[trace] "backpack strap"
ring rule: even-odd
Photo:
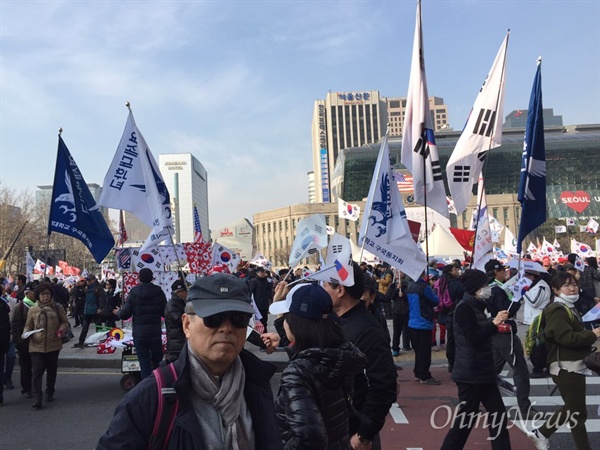
[[[156,380],[158,395],[158,406],[152,434],[149,440],[148,450],[165,450],[168,444],[179,408],[179,401],[175,390],[173,386],[178,377],[176,370],[173,364],[170,364],[154,369],[153,374]]]

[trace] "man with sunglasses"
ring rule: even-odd
[[[177,374],[177,379],[173,385],[179,404],[172,430],[165,438],[165,444],[154,448],[283,450],[283,446],[276,421],[270,379],[277,369],[272,364],[262,361],[243,348],[250,319],[254,312],[248,287],[245,281],[229,274],[216,273],[197,280],[189,290],[182,322],[187,341],[178,358],[172,365]],[[107,432],[100,440],[97,449],[130,448],[147,448],[153,431],[155,417],[159,408],[159,397],[155,377],[147,377],[120,402]]]

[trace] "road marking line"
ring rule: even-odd
[[[533,406],[562,406],[564,403],[563,399],[559,396],[533,396],[529,398]],[[600,396],[596,395],[588,395],[585,400],[587,406],[600,404]],[[508,407],[516,406],[518,405],[516,397],[503,397],[504,404]]]
[[[393,419],[395,423],[400,424],[407,424],[409,423],[405,415],[400,407],[397,403],[393,403],[391,407],[389,411],[389,412]]]
[[[586,429],[588,433],[595,433],[600,432],[600,419],[586,419]],[[527,426],[525,427],[529,430],[533,428],[535,422],[535,426],[539,426],[542,422],[538,420],[539,421],[526,421]],[[560,433],[569,433],[572,431],[566,426],[568,425],[564,425],[555,432]],[[511,421],[515,426],[523,431],[522,421]]]
[[[530,385],[535,386],[543,386],[548,385],[553,388],[555,385],[551,378],[549,376],[546,380],[545,378],[539,379],[530,379]],[[591,377],[586,377],[586,385],[600,385],[600,377],[593,376]],[[504,377],[504,379],[514,385],[514,378]]]

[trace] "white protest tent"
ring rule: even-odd
[[[449,230],[438,224],[434,229],[427,239],[429,256],[454,258],[463,259],[464,257],[464,249],[458,242]],[[426,247],[426,243],[424,240],[421,244],[422,249],[425,251]]]

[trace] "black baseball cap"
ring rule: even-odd
[[[183,291],[187,291],[187,286],[185,282],[181,280],[176,280],[171,286],[171,287],[172,292],[177,292],[183,290]]]
[[[506,266],[496,259],[492,259],[487,262],[486,263],[484,267],[486,272],[494,271],[507,268],[506,267]]]
[[[242,279],[235,277],[234,275],[222,273],[216,273],[199,279],[190,287],[186,301],[192,303],[195,313],[200,317],[206,317],[224,312],[232,311],[253,314],[254,309],[251,303],[251,296],[247,283]]]

